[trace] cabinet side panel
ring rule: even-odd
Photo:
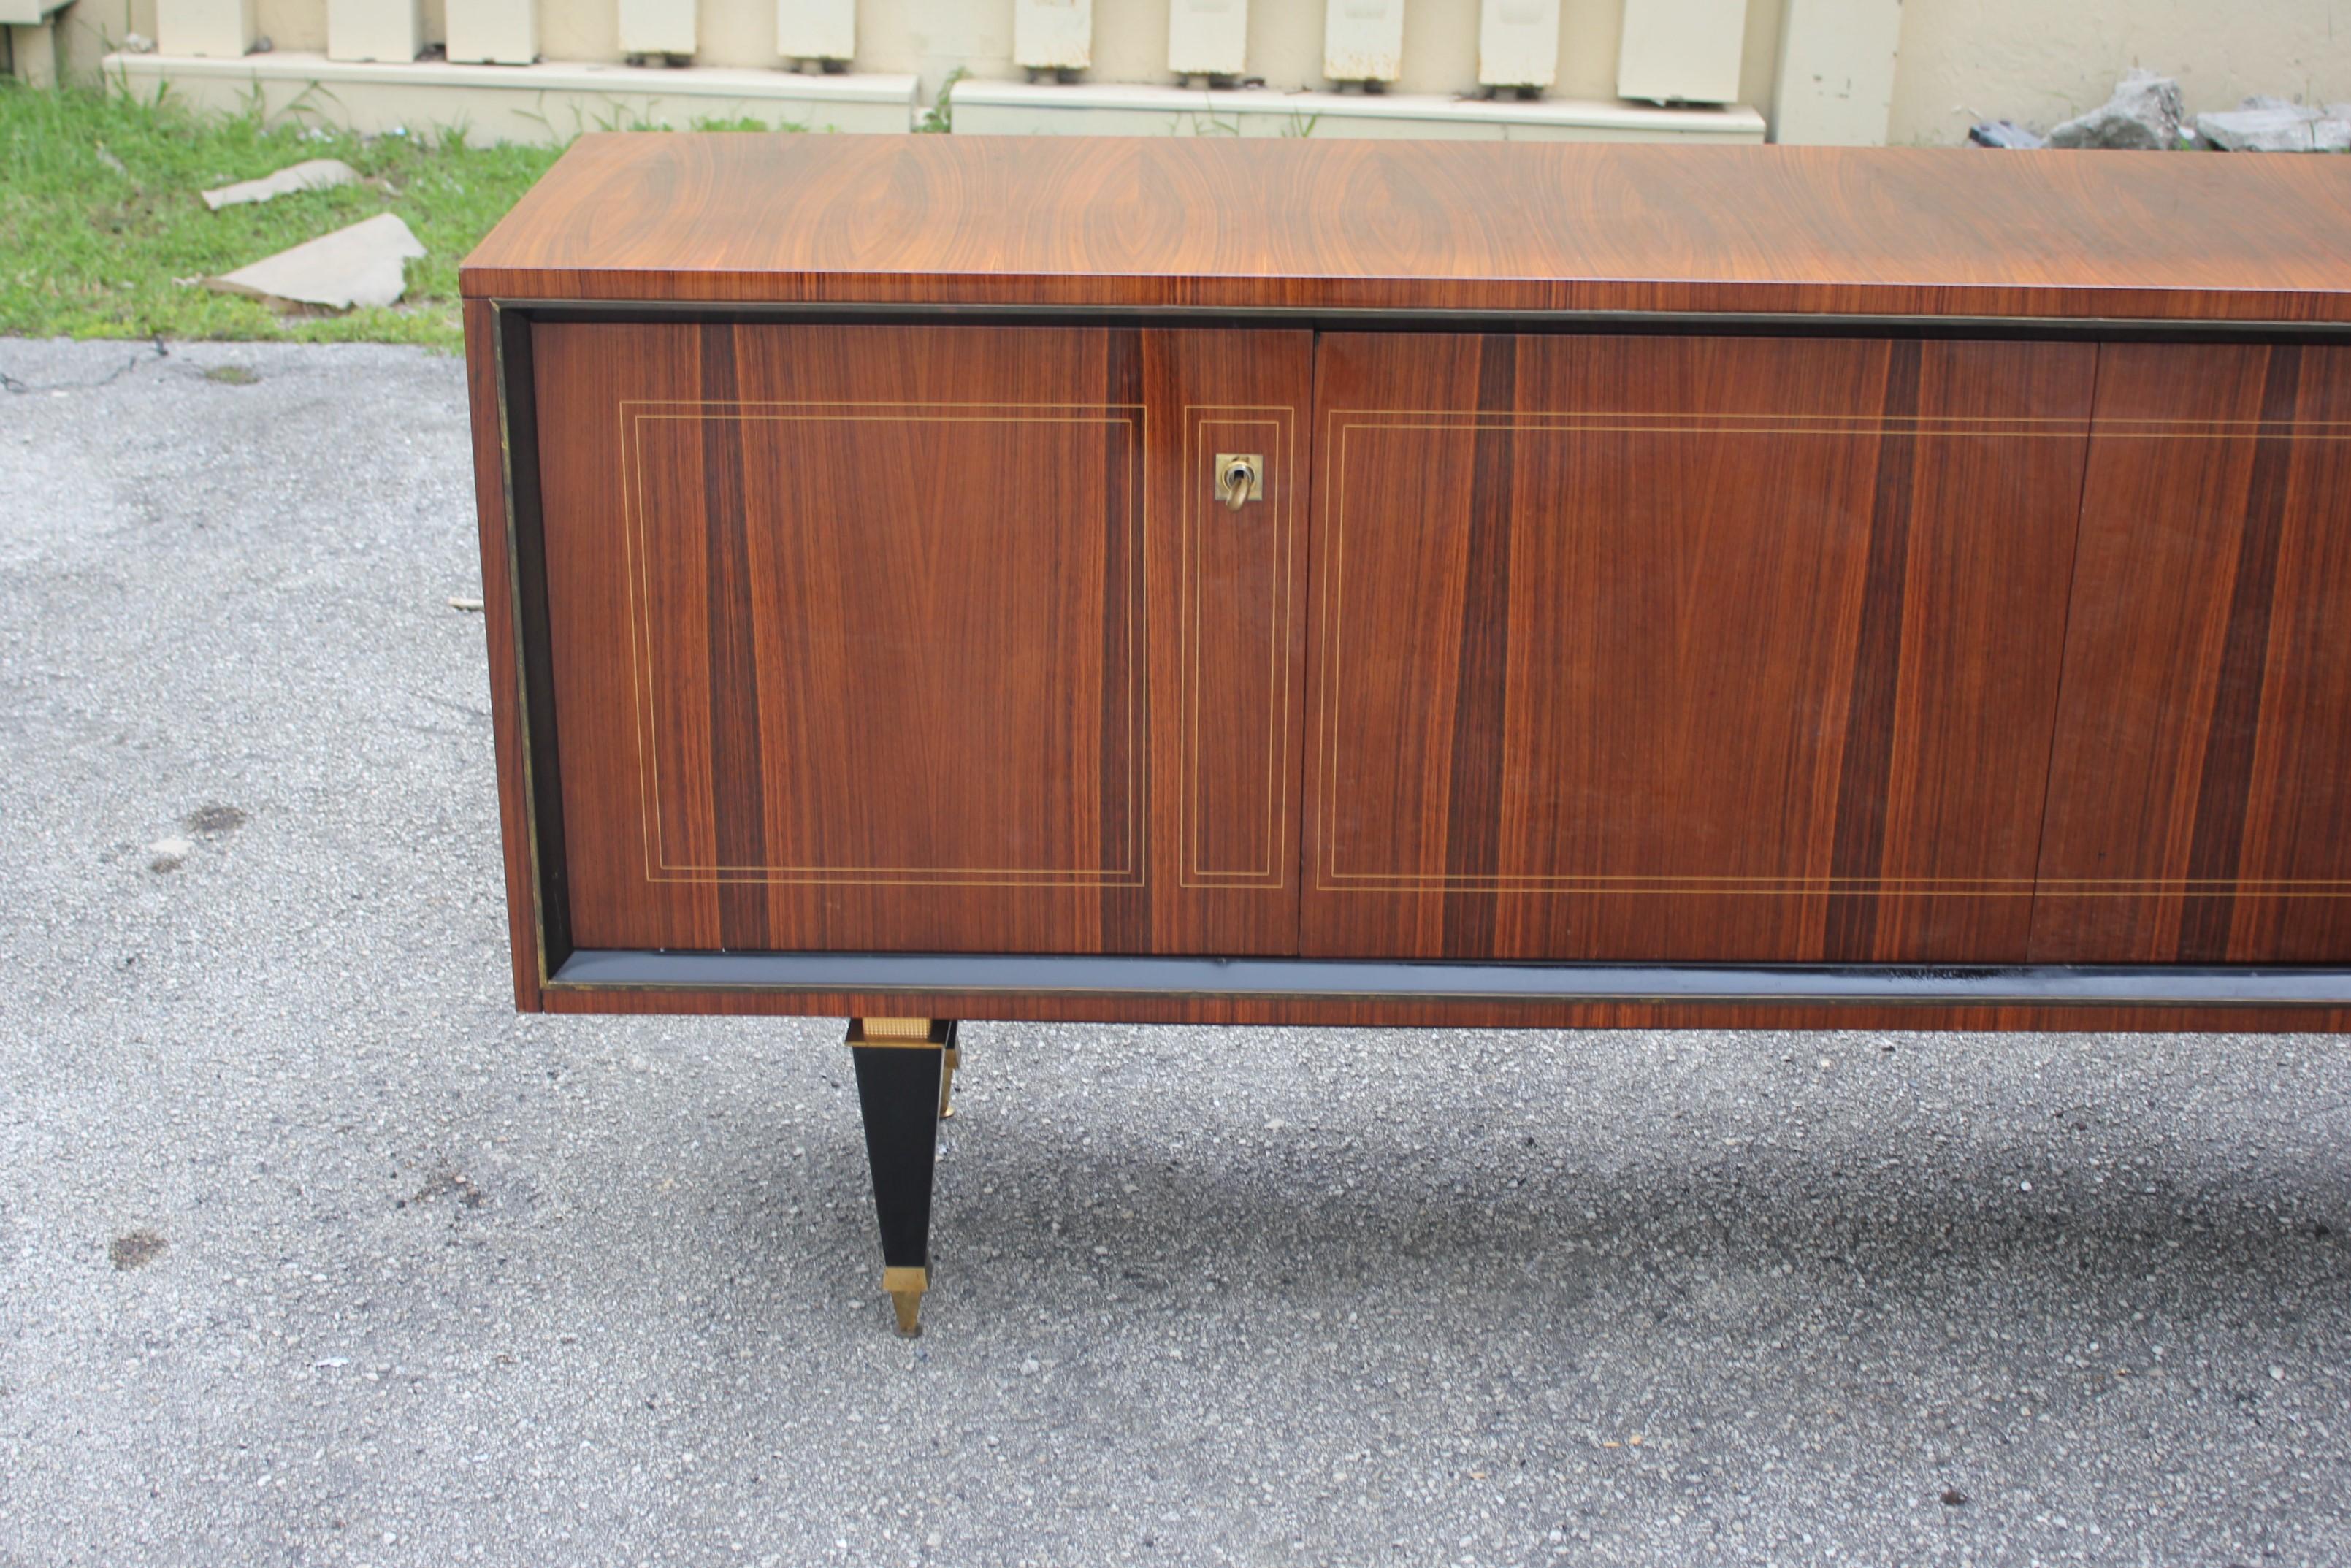
[[[2095,353],[2087,345],[1701,338],[1543,338],[1330,334],[1320,340],[1305,954],[1327,956],[1646,960],[2014,961],[2024,954]]]
[[[481,559],[487,672],[515,1002],[518,1011],[539,1011],[541,974],[535,918],[534,864],[530,848],[514,608],[515,583],[510,569],[501,410],[497,382],[496,312],[487,301],[468,299],[464,310],[467,382]]]
[[[2335,963],[2351,956],[2351,350],[2311,346],[2141,344],[2104,349],[2033,928],[2032,957],[2058,962]]]

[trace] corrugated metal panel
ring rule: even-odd
[[[1327,0],[1324,76],[1333,81],[1394,81],[1401,77],[1404,0]]]
[[[328,56],[330,59],[358,61],[413,62],[423,47],[422,0],[327,0]]]
[[[856,0],[777,0],[778,55],[790,59],[850,60],[855,54]]]
[[[1482,0],[1479,43],[1479,82],[1485,86],[1548,88],[1556,83],[1559,55],[1560,0]]]
[[[1771,120],[1771,140],[1792,144],[1883,145],[1887,139],[1902,18],[1901,0],[1791,0],[1783,18]]]
[[[691,56],[696,49],[696,0],[619,0],[619,45],[624,55],[661,55]]]
[[[1092,0],[1013,0],[1013,57],[1015,64],[1031,69],[1081,70],[1091,66]]]
[[[538,56],[538,0],[449,0],[446,19],[448,59],[463,63],[528,64]]]
[[[229,57],[241,57],[249,51],[256,37],[255,0],[156,0],[157,50],[165,55]]]
[[[1170,71],[1180,76],[1239,77],[1245,73],[1248,22],[1247,0],[1170,0],[1168,64]]]
[[[1618,92],[1623,98],[1666,102],[1726,103],[1737,100],[1745,28],[1746,0],[1626,0],[1618,72]]]

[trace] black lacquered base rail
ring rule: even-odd
[[[1108,956],[674,953],[578,949],[552,977],[554,984],[611,987],[971,994],[984,993],[1440,1000],[1765,1002],[1896,1002],[1978,1005],[2351,1006],[2351,968],[2098,966],[1798,966],[1481,964]]]

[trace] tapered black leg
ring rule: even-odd
[[[952,1019],[870,1018],[851,1020],[849,1030],[883,1252],[883,1290],[892,1297],[901,1334],[918,1335],[921,1299],[928,1285],[928,1238],[937,1125],[946,1096],[946,1062],[954,1047],[956,1027]]]

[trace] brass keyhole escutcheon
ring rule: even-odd
[[[1218,453],[1215,459],[1215,497],[1236,513],[1246,504],[1262,498],[1263,458],[1259,454]]]

